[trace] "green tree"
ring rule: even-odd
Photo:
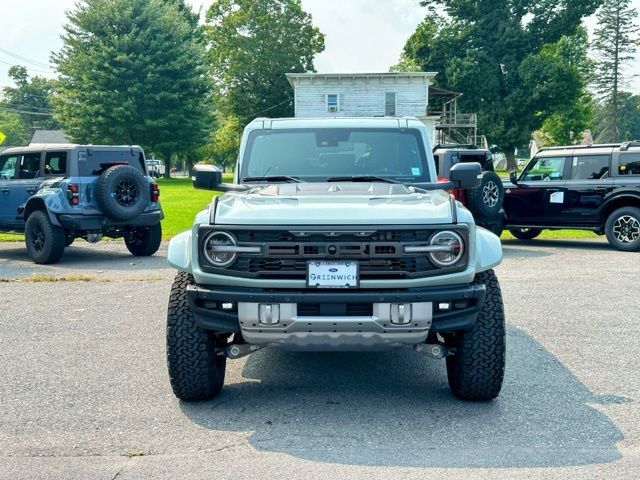
[[[19,112],[20,118],[32,133],[36,128],[47,129],[58,129],[61,125],[51,116],[52,110],[51,99],[56,81],[38,76],[30,77],[25,66],[11,66],[7,74],[13,81],[16,87],[4,87],[2,94],[3,103],[6,107]]]
[[[593,76],[593,63],[587,55],[589,42],[587,32],[584,27],[579,27],[574,35],[563,36],[558,42],[543,47],[541,55],[553,57],[573,68],[576,77],[580,83],[579,95],[573,98],[569,98],[545,119],[540,130],[541,135],[544,145],[565,145],[578,143],[582,139],[582,135],[585,130],[593,128],[594,113],[593,108],[593,99],[587,87]]]
[[[65,131],[74,141],[92,143],[113,143],[140,144],[147,150],[168,159],[175,153],[187,153],[205,144],[212,125],[212,97],[202,30],[183,0],[82,0],[69,12],[61,51],[52,57],[60,76],[54,103],[57,118],[64,124]]]
[[[630,140],[636,140],[640,139],[640,95],[623,91],[618,92],[618,116],[617,125],[619,137],[621,141]],[[608,104],[603,102],[598,102],[595,108],[595,127],[594,136],[597,142],[607,141],[610,130],[610,113]]]
[[[515,0],[498,1],[452,0],[428,0],[421,3],[431,8],[427,17],[408,40],[402,57],[419,65],[421,69],[439,72],[436,81],[438,85],[464,93],[459,107],[477,113],[481,129],[507,156],[509,168],[515,168],[514,149],[528,143],[532,132],[540,128],[543,122],[559,108],[579,97],[581,92],[581,80],[576,75],[575,68],[555,56],[542,54],[543,46],[557,42],[562,36],[574,34],[583,17],[592,14],[601,0],[537,0],[526,2]],[[437,17],[435,6],[444,6],[448,18]]]
[[[242,125],[258,115],[267,114],[272,117],[291,116],[293,112],[293,92],[284,74],[289,72],[293,73],[314,71],[314,56],[324,50],[324,36],[312,23],[311,16],[303,11],[299,0],[215,0],[206,14],[206,26],[210,63],[218,93],[217,106],[224,116],[234,115]]]
[[[633,59],[638,40],[637,35],[640,30],[638,26],[638,12],[629,6],[630,0],[604,0],[597,14],[598,23],[593,44],[598,75],[594,77],[594,85],[601,102],[599,129],[597,141],[614,142],[624,140],[620,126],[621,117],[624,106],[621,96],[621,91],[626,85],[627,78],[624,74],[624,66]]]
[[[226,168],[233,167],[236,161],[240,144],[240,133],[242,126],[238,118],[232,115],[226,118],[221,124],[220,128],[215,131],[213,139],[213,150],[212,155],[216,163]]]
[[[30,138],[30,133],[28,128],[21,119],[20,115],[4,109],[2,104],[0,102],[0,131],[3,135],[0,135],[0,145],[13,146],[28,145]]]
[[[232,115],[225,117],[218,113],[218,122],[219,127],[211,134],[209,143],[197,151],[198,156],[208,163],[212,163],[227,169],[232,169],[235,165],[239,149],[242,126],[238,118]]]

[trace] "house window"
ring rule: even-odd
[[[385,92],[385,116],[396,116],[396,92]]]
[[[338,94],[327,94],[326,96],[327,112],[334,113],[339,111],[339,98]]]

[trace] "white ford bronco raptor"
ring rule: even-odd
[[[194,187],[227,191],[196,216],[192,229],[176,236],[169,245],[168,262],[179,271],[171,290],[168,309],[167,352],[170,381],[175,395],[184,401],[214,398],[222,390],[226,362],[266,347],[308,351],[372,351],[408,347],[434,358],[445,358],[450,389],[460,399],[482,401],[493,399],[500,393],[505,367],[505,321],[500,286],[492,268],[502,261],[499,237],[475,225],[471,213],[444,189],[477,187],[480,165],[466,162],[452,167],[448,183],[438,183],[426,127],[416,118],[256,119],[244,130],[233,184],[221,184],[221,173],[213,166],[195,167]]]

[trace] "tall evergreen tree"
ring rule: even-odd
[[[596,60],[597,74],[594,78],[594,85],[602,104],[599,121],[600,127],[596,141],[615,142],[624,140],[620,127],[620,119],[624,103],[621,100],[621,92],[628,82],[624,71],[625,67],[634,57],[638,42],[638,33],[640,29],[638,25],[638,11],[630,6],[630,0],[604,0],[597,14],[598,23],[593,44]]]
[[[182,0],[81,0],[68,15],[62,50],[52,57],[61,77],[54,101],[57,117],[64,125],[65,132],[77,142],[140,144],[148,150],[169,158],[172,153],[190,152],[207,142],[212,116],[211,85],[206,64],[206,54],[201,30],[197,25],[197,19]]]
[[[618,111],[617,126],[620,141],[640,139],[640,95],[622,91],[618,93]],[[597,142],[605,142],[614,141],[609,137],[611,124],[609,107],[606,103],[596,102],[595,109],[595,122],[594,137]]]

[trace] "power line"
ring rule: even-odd
[[[254,117],[258,115],[274,109],[286,103],[291,103],[292,99],[288,99],[278,104],[272,106],[263,110],[259,111],[248,116],[243,119],[244,120]]]
[[[30,66],[20,65],[32,72],[50,74],[55,72],[52,70],[48,70],[48,71],[36,69]],[[0,64],[1,63],[11,66],[16,66],[16,64],[0,60]]]
[[[31,115],[38,116],[53,116],[53,113],[36,112],[32,111],[28,111],[26,110],[9,108],[2,105],[0,105],[0,109],[10,112],[14,113],[18,113]]]
[[[8,55],[23,61],[34,65],[38,67],[45,68],[49,69],[51,66],[49,63],[45,63],[34,60],[28,58],[14,53],[4,49],[0,48],[0,52],[2,52]]]
[[[20,109],[33,110],[40,111],[48,113],[53,113],[51,109],[34,106],[31,105],[19,104],[7,102],[3,104],[4,107],[9,108],[15,108]]]

